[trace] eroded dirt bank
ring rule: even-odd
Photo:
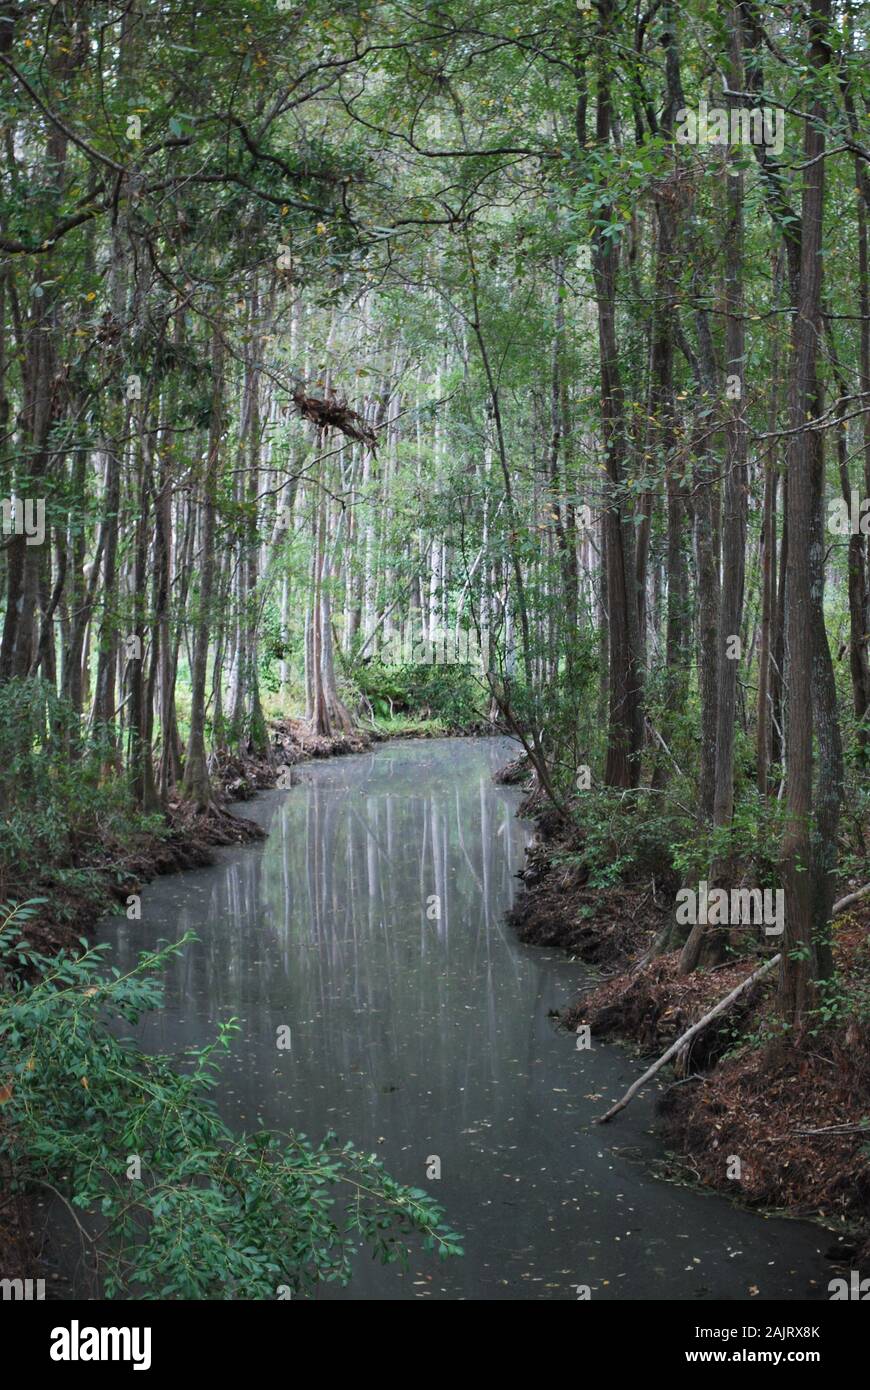
[[[819,1220],[832,1228],[832,1259],[870,1258],[870,1034],[866,1014],[839,1009],[836,999],[870,999],[870,903],[864,900],[835,920],[834,948],[839,988],[799,1040],[782,1038],[774,1006],[775,981],[771,975],[752,986],[676,1055],[670,1071],[674,1082],[665,1092],[658,1111],[671,1176],[697,1181],[755,1206]],[[650,1064],[760,965],[759,955],[739,956],[717,969],[679,975],[679,953],[651,955],[662,926],[673,919],[677,882],[673,874],[602,890],[590,887],[575,829],[544,814],[521,877],[524,886],[508,918],[524,942],[562,949],[600,971],[599,981],[560,1016],[569,1030],[588,1023],[593,1037],[626,1041]]]

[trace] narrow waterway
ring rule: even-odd
[[[217,866],[159,880],[142,891],[142,921],[106,920],[99,936],[115,945],[114,963],[128,968],[138,951],[191,930],[199,937],[166,972],[166,1008],[142,1021],[139,1038],[150,1051],[173,1052],[210,1040],[220,1019],[237,1016],[243,1026],[216,1097],[224,1116],[237,1128],[296,1128],[316,1138],[329,1129],[380,1155],[398,1180],[433,1191],[464,1238],[466,1256],[443,1263],[415,1254],[406,1271],[378,1266],[362,1251],[349,1289],[323,1289],[324,1298],[577,1299],[577,1285],[589,1285],[592,1299],[755,1300],[823,1297],[829,1275],[821,1252],[832,1238],[813,1226],[751,1214],[724,1200],[658,1181],[650,1169],[661,1148],[652,1136],[652,1095],[642,1098],[604,1131],[590,1123],[637,1075],[638,1062],[618,1048],[601,1044],[582,1052],[548,1015],[575,996],[583,969],[558,953],[520,946],[504,923],[531,828],[516,819],[517,792],[494,785],[491,774],[514,753],[507,739],[392,742],[364,755],[301,766],[294,788],[265,794],[240,810],[270,831],[266,841],[221,852]],[[290,1049],[278,1049],[278,1029],[290,1028]],[[441,1179],[426,1178],[434,1157],[440,1160]]]

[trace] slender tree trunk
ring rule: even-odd
[[[205,739],[207,666],[209,650],[212,596],[215,571],[216,494],[223,424],[224,354],[220,326],[216,323],[212,338],[212,400],[206,464],[202,480],[202,516],[199,595],[195,628],[193,665],[191,675],[191,705],[190,726],[183,785],[184,795],[202,811],[213,805]]]
[[[814,664],[819,658],[824,632],[816,632],[821,610],[812,593],[818,567],[811,552],[819,543],[818,486],[819,437],[806,424],[819,405],[816,372],[818,344],[821,335],[822,241],[825,175],[824,104],[818,95],[805,122],[799,302],[792,329],[792,356],[789,387],[789,418],[788,473],[789,554],[786,581],[786,636],[788,651],[787,776],[786,791],[787,825],[781,852],[781,868],[785,892],[785,924],[778,999],[785,1021],[797,1031],[803,1026],[825,966],[819,950],[829,925],[823,911],[826,896],[819,878],[827,875],[811,836],[813,770]],[[829,56],[823,32],[830,18],[830,0],[812,0],[809,21],[808,61],[811,68],[825,67]]]

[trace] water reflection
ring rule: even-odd
[[[243,1030],[224,1071],[218,1102],[236,1127],[297,1128],[317,1138],[328,1128],[381,1155],[396,1178],[433,1190],[466,1240],[466,1258],[436,1266],[417,1257],[407,1273],[379,1269],[363,1255],[349,1291],[325,1290],[327,1298],[574,1298],[577,1283],[589,1284],[595,1298],[748,1298],[752,1286],[764,1297],[810,1297],[821,1274],[818,1231],[795,1224],[760,1220],[723,1202],[655,1182],[648,1174],[650,1103],[638,1102],[605,1137],[590,1122],[625,1087],[637,1065],[618,1050],[601,1046],[580,1054],[547,1016],[576,993],[579,967],[558,955],[521,947],[503,923],[530,830],[515,818],[516,793],[493,785],[491,775],[513,752],[506,739],[392,743],[370,754],[302,767],[300,786],[263,796],[244,810],[270,829],[265,843],[223,852],[217,867],[161,880],[144,890],[142,922],[111,921],[103,935],[117,942],[122,967],[143,947],[194,929],[200,940],[167,968],[167,1008],[141,1025],[146,1047],[167,1052],[209,1040],[219,1019],[238,1016]],[[442,1179],[428,1182],[425,1169],[431,1156],[440,1158]],[[290,1029],[290,1049],[278,1048],[279,1029]]]

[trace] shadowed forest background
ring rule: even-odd
[[[299,756],[360,749],[388,735],[502,731],[514,735],[543,847],[514,917],[528,940],[566,946],[619,977],[569,1021],[629,1035],[655,1053],[776,952],[775,968],[745,996],[739,1034],[718,1028],[686,1067],[737,1067],[709,1089],[684,1088],[676,1123],[706,1182],[720,1183],[710,1137],[734,1096],[753,1103],[757,1156],[748,1198],[826,1214],[859,1231],[866,1220],[870,989],[867,820],[870,753],[870,311],[866,15],[853,3],[755,4],[457,0],[414,4],[232,0],[107,3],[0,3],[0,891],[7,953],[0,1150],[26,1184],[70,1169],[83,1207],[106,1200],[120,1239],[111,1288],[201,1298],[208,1279],[274,1297],[278,1224],[258,1226],[239,1190],[282,1174],[284,1200],[312,1223],[281,1269],[294,1288],[346,1273],[328,1249],[321,1187],[343,1160],[269,1150],[217,1131],[203,1091],[202,1136],[233,1157],[210,1169],[198,1219],[227,1238],[202,1275],[166,1276],[166,1187],[184,1141],[185,1081],[159,1062],[108,1055],[98,1009],[115,1003],[123,1016],[160,1002],[151,974],[108,985],[79,937],[110,902],[128,905],[149,873],[202,860],[207,846],[255,834],[226,804],[262,785],[289,786]],[[132,1143],[133,1104],[119,1071],[151,1066],[178,1133],[154,1133],[153,1181],[137,1205],[110,1174]],[[784,892],[784,931],[675,918],[676,891],[697,885]],[[382,1220],[450,1255],[459,1242],[425,1192],[406,1190],[353,1156],[378,1191],[362,1234],[378,1244]],[[770,1125],[794,1104],[800,1134],[787,1179]],[[732,138],[685,126],[701,104],[724,113]],[[106,1105],[87,1108],[99,1073]],[[61,1049],[52,1017],[78,1040]]]

